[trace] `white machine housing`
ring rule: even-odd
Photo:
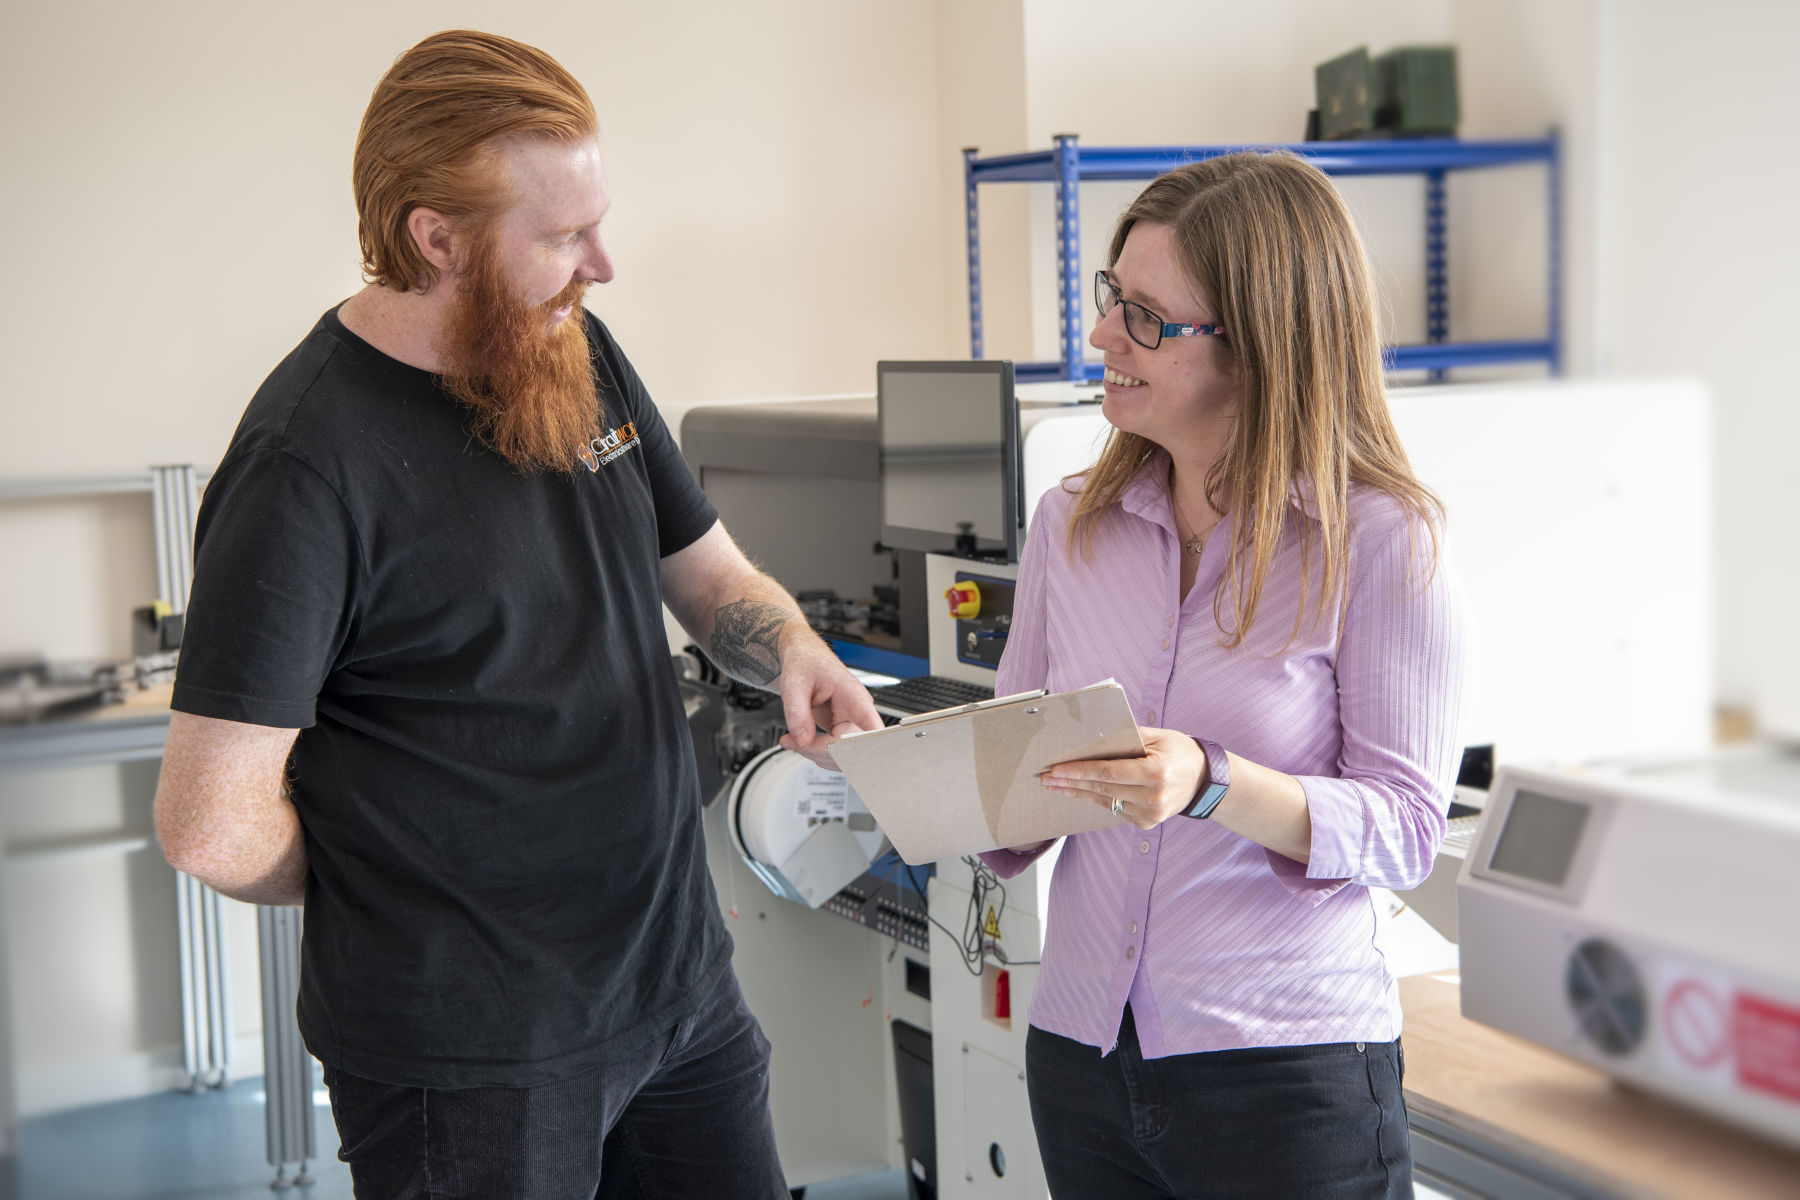
[[[1478,835],[1458,880],[1462,1013],[1596,1066],[1624,1080],[1796,1146],[1800,1144],[1800,938],[1793,930],[1800,892],[1800,758],[1759,747],[1681,763],[1583,774],[1503,767],[1496,778]]]

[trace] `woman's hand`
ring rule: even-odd
[[[1206,768],[1205,754],[1191,736],[1173,730],[1139,727],[1146,749],[1145,758],[1074,761],[1057,765],[1042,777],[1046,788],[1086,798],[1116,812],[1141,829],[1150,829],[1191,806]]]

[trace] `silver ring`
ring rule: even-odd
[[[1116,795],[1112,800],[1111,810],[1116,815],[1122,815],[1122,799]]]

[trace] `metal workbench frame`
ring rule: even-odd
[[[301,909],[259,906],[259,952],[263,990],[267,1158],[276,1171],[275,1187],[312,1183],[307,1163],[318,1154],[312,1127],[312,1064],[294,1024],[300,963]],[[192,876],[177,871],[177,924],[182,994],[184,1066],[192,1092],[230,1083],[232,1029],[230,976],[222,896]],[[43,477],[0,481],[0,504],[148,493],[151,500],[159,596],[176,612],[184,612],[193,575],[193,538],[201,485],[211,473],[181,463],[120,475]],[[170,719],[167,710],[97,721],[43,721],[0,729],[0,774],[153,760],[163,756]],[[106,835],[74,839],[48,848],[48,853],[135,852],[149,847],[148,837]],[[0,1159],[11,1153],[13,1114],[9,1080],[0,1082]],[[292,1181],[284,1177],[287,1164],[298,1164]]]
[[[1053,149],[980,158],[975,147],[963,150],[971,355],[984,358],[978,193],[981,184],[1048,182],[1055,188],[1060,361],[1015,364],[1017,381],[1098,380],[1103,365],[1082,361],[1082,272],[1079,257],[1079,184],[1084,181],[1148,180],[1187,163],[1247,150],[1281,150],[1299,155],[1331,176],[1422,175],[1425,182],[1427,343],[1386,347],[1389,370],[1426,370],[1437,380],[1449,369],[1482,365],[1544,362],[1552,374],[1560,374],[1563,354],[1561,326],[1561,151],[1557,134],[1538,139],[1480,140],[1437,138],[1352,142],[1311,142],[1272,146],[1081,147],[1075,134],[1057,135]],[[1542,163],[1547,171],[1547,331],[1543,338],[1459,343],[1449,341],[1446,178],[1447,172]]]

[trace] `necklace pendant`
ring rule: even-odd
[[[1204,544],[1198,533],[1189,536],[1183,544],[1184,551],[1190,555],[1199,556],[1203,554]]]

